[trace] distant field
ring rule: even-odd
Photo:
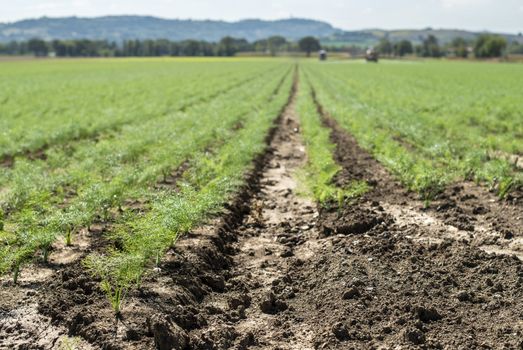
[[[253,318],[242,328],[265,324],[259,312],[273,315],[284,311],[306,320],[313,303],[327,315],[345,310],[329,303],[357,302],[363,293],[378,293],[367,299],[383,298],[395,312],[385,313],[373,321],[384,326],[405,309],[405,293],[389,294],[389,280],[400,278],[406,291],[424,288],[444,314],[456,312],[445,304],[457,291],[447,290],[432,294],[434,286],[448,282],[427,282],[426,274],[412,282],[404,267],[418,272],[418,261],[424,261],[425,270],[438,277],[444,265],[449,275],[461,276],[463,268],[491,264],[477,252],[489,249],[500,254],[522,254],[521,242],[523,166],[523,65],[438,61],[383,61],[376,65],[357,60],[234,58],[41,60],[0,62],[0,275],[0,310],[19,310],[14,295],[34,286],[42,294],[27,294],[32,306],[41,305],[20,329],[28,333],[7,344],[20,345],[38,322],[37,312],[44,312],[92,345],[136,349],[153,348],[160,336],[145,330],[143,317],[182,303],[188,321],[178,321],[179,309],[169,309],[194,346],[209,339],[198,331],[209,324],[237,324],[244,318]],[[383,335],[369,327],[367,336],[351,339],[357,348],[372,339],[395,345],[404,323]],[[265,305],[267,275],[280,280],[269,283],[274,293],[300,305],[288,309],[271,295]],[[440,333],[436,321],[422,329],[449,346],[458,344],[438,337],[452,329],[453,321]],[[122,336],[114,316],[140,328],[138,333]],[[341,297],[341,290],[358,278],[363,280],[378,276],[366,289],[357,284]],[[511,275],[515,261],[499,259],[499,276]],[[335,342],[351,340],[337,330],[339,322],[325,330]],[[514,290],[509,310],[520,311],[521,292]],[[78,316],[94,311],[87,328],[77,328]],[[244,315],[252,300],[237,296],[252,292],[258,306]],[[216,305],[239,313],[222,318]],[[445,266],[448,256],[468,260]],[[476,319],[468,314],[463,322],[473,328]],[[487,339],[506,340],[501,330]],[[303,346],[311,337],[299,338],[299,326],[294,332]],[[5,331],[0,321],[0,340],[10,338]],[[337,295],[319,297],[327,288]],[[311,316],[316,329],[326,326]],[[9,321],[18,313],[9,311],[5,315]],[[477,314],[489,311],[474,305]],[[355,303],[353,309],[368,317]],[[284,262],[297,254],[291,265]],[[242,342],[239,335],[230,344]]]

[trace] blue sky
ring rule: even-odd
[[[74,15],[92,17],[92,16],[126,14],[152,15],[167,18],[179,18],[235,20],[249,18],[278,19],[292,16],[318,19],[327,21],[338,27],[345,29],[382,28],[391,29],[432,27],[437,28],[456,28],[497,31],[516,33],[523,31],[523,0],[345,0],[281,0],[277,1],[231,0],[0,0],[0,22],[9,22],[21,19],[45,16],[53,17]]]

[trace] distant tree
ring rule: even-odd
[[[422,44],[419,48],[418,54],[423,57],[440,57],[442,56],[442,52],[437,39],[434,35],[430,35],[425,39],[424,39]]]
[[[461,37],[456,37],[458,38],[454,38],[450,44],[450,47],[456,56],[456,57],[467,58],[468,56],[468,43],[465,39]]]
[[[248,46],[248,42],[244,39],[239,39],[228,36],[223,38],[222,38],[218,45],[218,56],[234,56],[237,52],[242,51]]]
[[[254,42],[253,41],[252,47],[253,45],[253,50],[257,52],[267,52],[268,50],[268,43],[266,39],[261,39],[263,40],[258,40]]]
[[[29,40],[27,44],[28,46],[28,50],[36,56],[46,56],[48,55],[49,49],[46,42],[40,39],[34,38]]]
[[[6,53],[10,55],[24,55],[31,52],[29,52],[27,42],[23,42],[11,41],[6,46]]]
[[[407,40],[403,40],[399,42],[394,44],[394,55],[402,57],[406,55],[411,54],[414,52],[413,46],[411,42]]]
[[[501,57],[507,47],[507,40],[499,35],[483,34],[477,38],[474,48],[474,52],[476,57],[480,58]]]
[[[273,57],[274,56],[275,56],[277,52],[282,51],[285,47],[287,45],[287,41],[284,37],[280,36],[273,36],[271,37],[270,37],[266,40],[267,44],[267,49]]]
[[[392,55],[393,51],[393,45],[388,38],[384,38],[380,40],[378,44],[375,48],[377,52],[381,55],[385,55],[388,56]]]
[[[119,44],[115,42],[109,42],[105,40],[89,40],[85,39],[73,40],[55,40],[47,42],[37,39],[32,40],[29,42],[19,42],[13,41],[6,44],[0,44],[0,53],[10,55],[24,55],[30,53],[40,56],[48,55],[49,50],[53,51],[56,56],[63,57],[97,57],[101,56],[108,57],[114,56],[121,57],[144,56],[200,56],[233,55],[238,52],[243,52],[252,51],[254,46],[243,39],[237,39],[228,37],[217,43],[212,43],[203,41],[189,40],[179,42],[175,42],[164,39],[156,40],[126,40]],[[275,38],[272,45],[278,45],[283,42],[280,38]],[[292,44],[287,43],[281,48],[283,49]]]
[[[512,42],[510,46],[508,47],[507,52],[511,54],[523,54],[523,44],[518,44],[516,41]]]
[[[309,56],[310,58],[311,53],[315,51],[321,50],[321,46],[319,40],[311,36],[309,36],[303,38],[299,40],[298,45],[301,51],[306,52],[308,58]]]
[[[186,40],[181,43],[181,47],[180,54],[183,56],[202,56],[201,48],[200,47],[200,43],[196,40]]]

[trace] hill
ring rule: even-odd
[[[194,39],[215,42],[226,36],[232,36],[238,38],[244,38],[251,42],[259,39],[263,39],[275,35],[281,35],[290,40],[296,40],[302,37],[310,35],[321,38],[324,44],[370,46],[375,45],[381,38],[388,38],[392,41],[407,40],[418,43],[431,34],[437,37],[440,43],[444,44],[456,37],[462,37],[471,40],[475,39],[480,33],[453,29],[390,30],[375,29],[352,31],[344,31],[322,21],[295,18],[271,21],[252,19],[233,22],[210,20],[190,20],[166,19],[148,16],[104,16],[106,17],[86,18],[75,17],[27,19],[11,23],[0,23],[0,42],[6,42],[14,40],[21,41],[36,37],[47,40],[58,39],[79,39],[106,40],[119,42],[131,39],[167,39],[175,41]],[[516,41],[523,43],[522,35],[502,34],[510,41]]]
[[[393,42],[404,40],[408,40],[416,44],[420,44],[424,39],[430,35],[434,35],[438,40],[440,44],[446,44],[450,42],[455,38],[460,37],[466,40],[471,41],[475,40],[482,32],[475,32],[456,29],[439,29],[425,28],[427,29],[415,30],[406,29],[404,30],[391,30],[373,29],[357,31],[349,31],[337,32],[329,36],[322,39],[323,44],[341,45],[372,46],[382,39],[386,38]],[[516,41],[523,44],[523,36],[511,34],[498,34],[503,36],[510,42]]]
[[[304,19],[288,19],[272,21],[267,21],[254,19],[231,22],[208,20],[189,20],[167,19],[145,16],[105,16],[107,17],[87,18],[70,17],[64,18],[44,18],[24,20],[7,24],[0,24],[0,41],[25,40],[36,37],[48,40],[53,39],[104,39],[117,42],[128,39],[169,39],[175,41],[190,39],[210,41],[217,41],[226,36],[232,36],[253,41],[266,38],[275,35],[282,35],[291,40],[295,40],[308,35],[323,37],[334,35],[338,30],[329,24],[324,22]]]

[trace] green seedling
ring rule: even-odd
[[[106,295],[117,318],[120,318],[122,307],[128,291],[140,281],[143,274],[143,257],[121,254],[113,251],[109,256],[95,255],[91,255],[84,260],[84,265],[90,272],[94,276],[101,279],[100,286]]]
[[[79,350],[81,345],[81,342],[79,338],[75,337],[69,337],[65,336],[61,338],[58,350]]]
[[[253,159],[266,149],[265,136],[288,99],[292,81],[288,74],[281,90],[273,97],[274,86],[282,77],[275,77],[257,94],[244,96],[247,100],[241,102],[248,112],[241,114],[245,121],[241,129],[231,131],[235,119],[230,119],[227,127],[214,127],[214,137],[220,140],[213,152],[194,152],[194,148],[188,151],[195,157],[200,157],[199,161],[194,161],[186,172],[183,183],[178,184],[178,191],[174,192],[167,190],[149,195],[151,206],[146,213],[139,215],[122,215],[118,231],[110,236],[118,243],[118,250],[104,255],[92,254],[83,263],[93,275],[101,279],[101,286],[117,316],[121,313],[122,307],[130,290],[140,285],[144,272],[148,267],[159,265],[163,254],[182,235],[221,211],[224,205],[245,182],[245,175],[252,166]],[[179,151],[178,156],[182,159],[188,159],[187,154]],[[224,117],[231,116],[225,107]],[[193,147],[199,138],[186,146]]]

